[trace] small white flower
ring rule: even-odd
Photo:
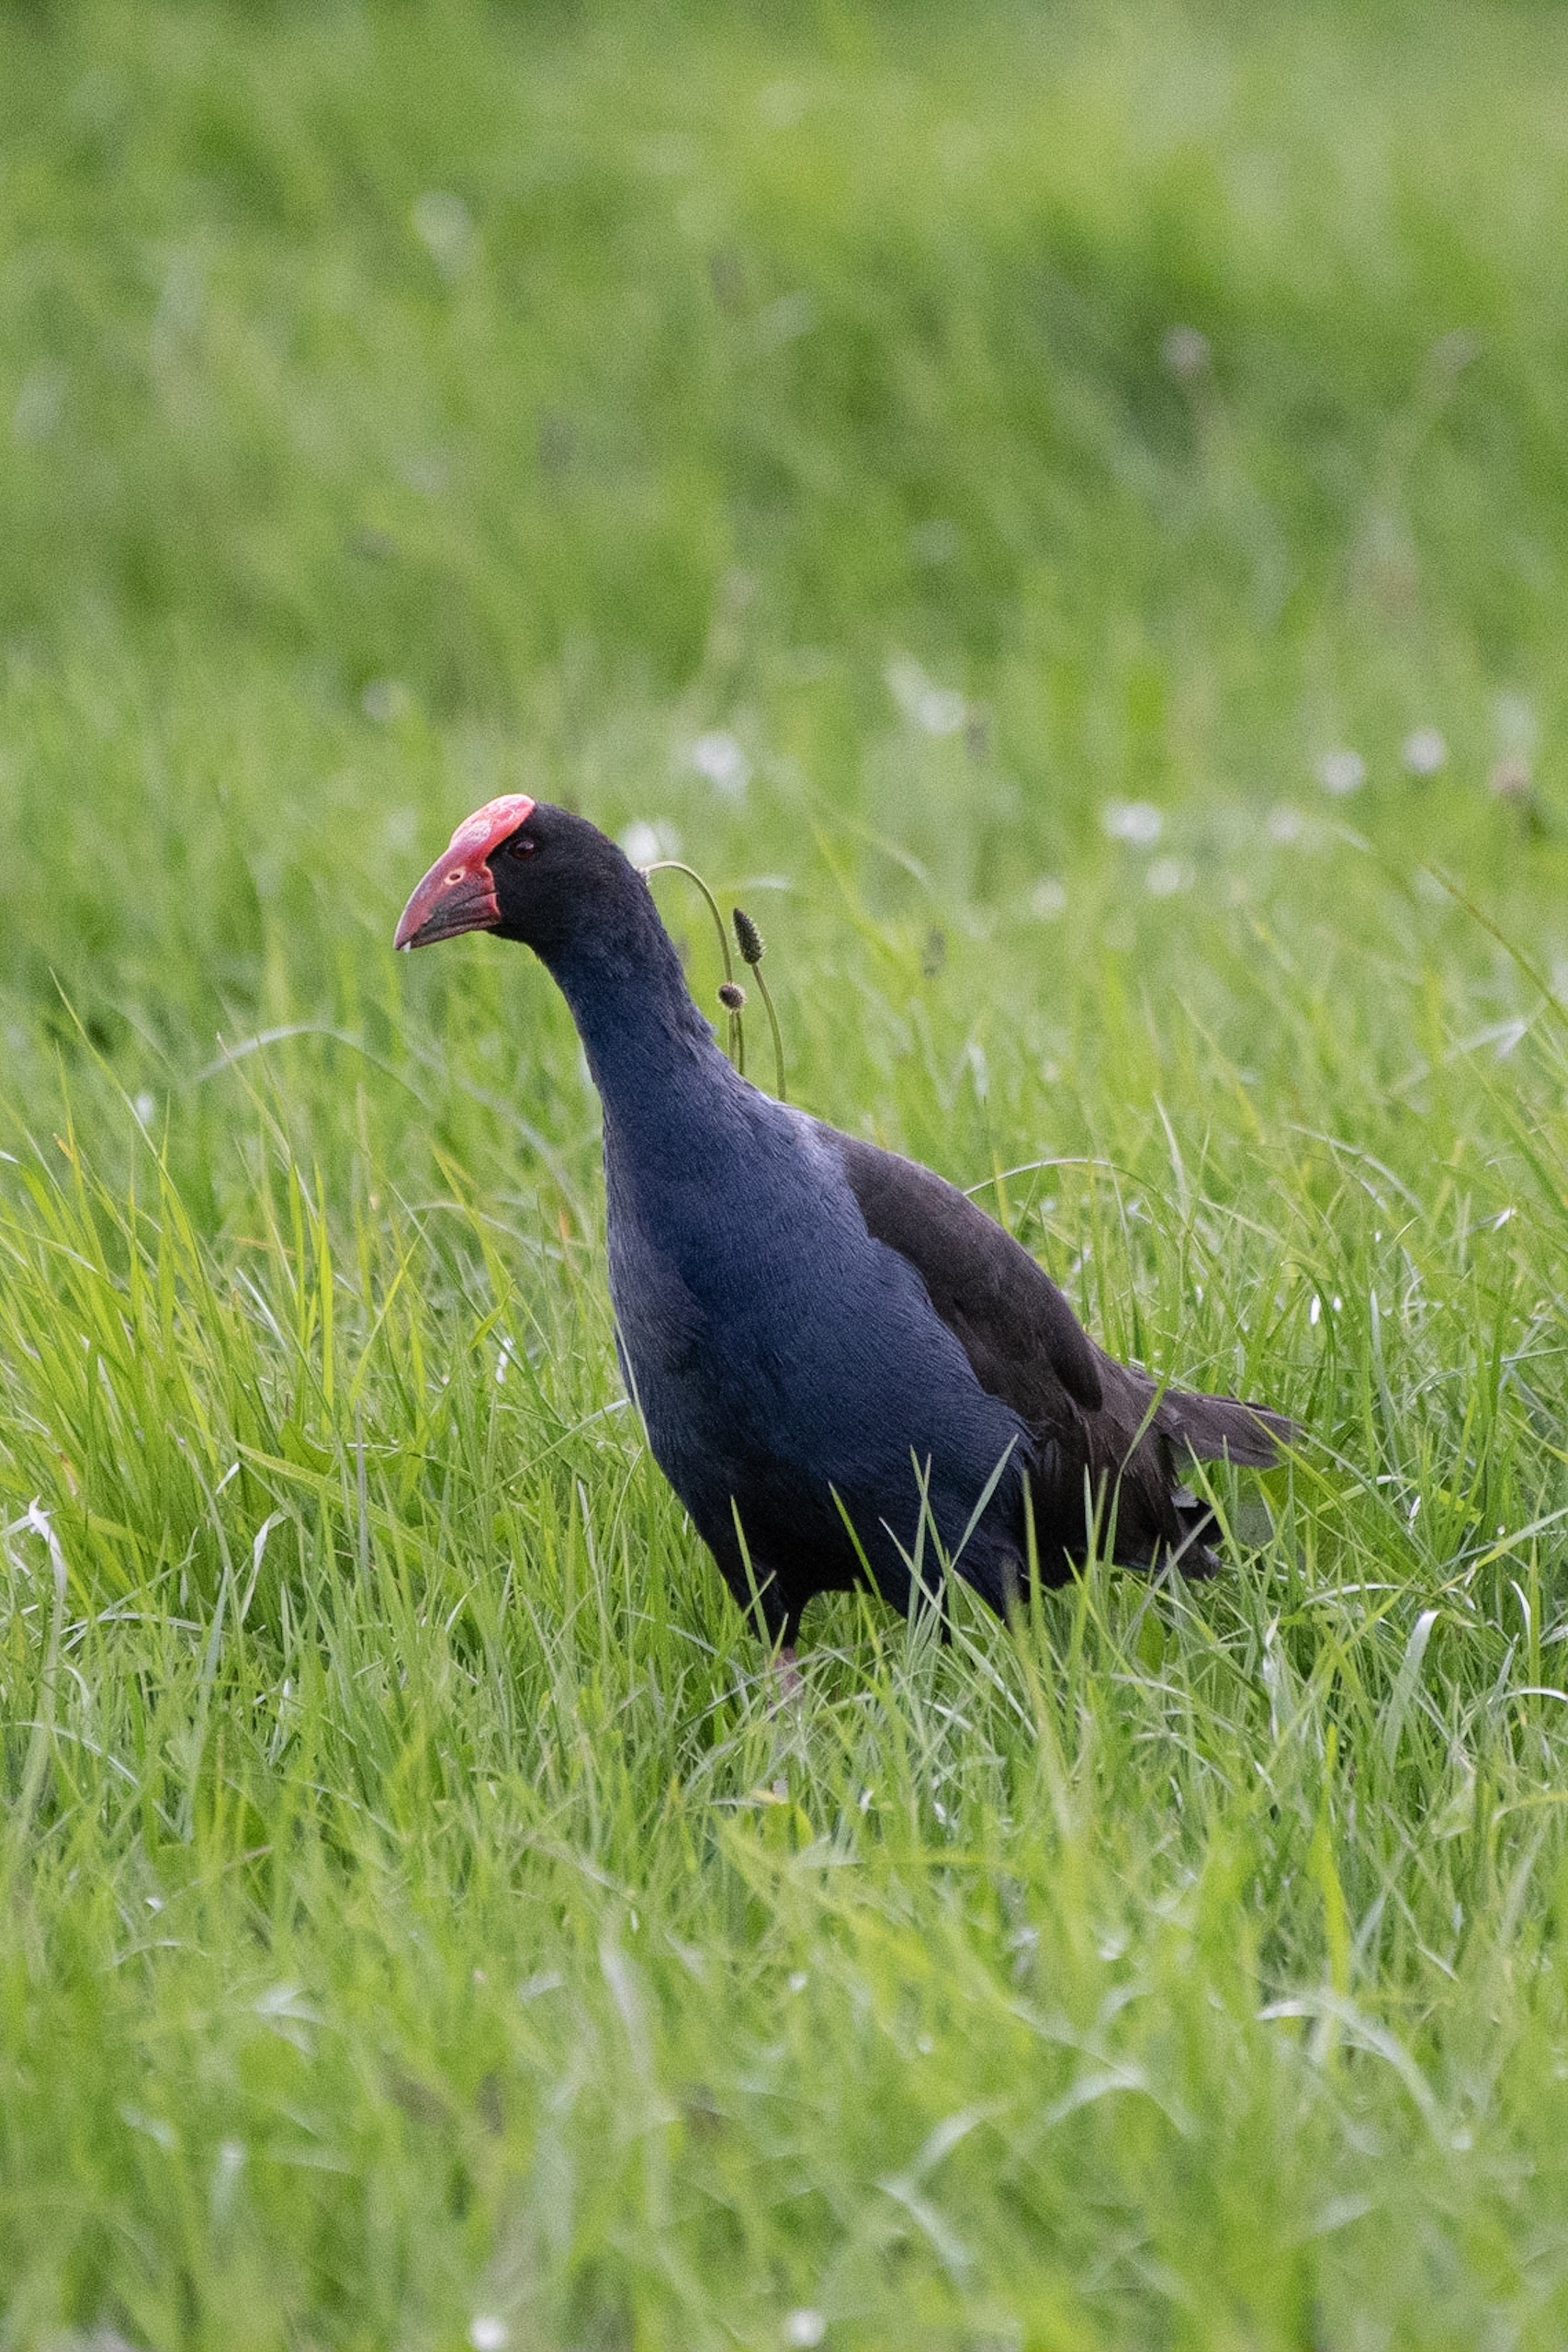
[[[460,198],[446,190],[430,190],[416,198],[411,210],[413,231],[445,277],[450,278],[458,274],[468,259],[475,228],[468,209]]]
[[[702,733],[690,746],[688,756],[692,766],[727,797],[739,798],[745,793],[750,775],[750,763],[742,746],[733,735],[721,729]]]
[[[953,736],[962,729],[966,717],[966,704],[961,693],[936,685],[910,655],[899,654],[889,660],[885,672],[886,684],[903,715],[924,732],[938,737]]]
[[[243,2143],[232,2139],[226,2139],[220,2143],[213,2166],[209,2196],[210,2208],[215,2219],[224,2222],[231,2211],[238,2184],[245,2165],[247,2152]],[[101,2335],[92,2340],[99,2347],[105,2347],[106,2339]]]
[[[1507,691],[1496,697],[1495,717],[1498,739],[1505,752],[1526,760],[1536,746],[1538,725],[1533,707],[1526,696],[1515,691]]]
[[[407,716],[412,707],[412,696],[406,684],[395,678],[377,678],[368,682],[361,694],[361,707],[366,716],[377,724],[389,724]]]
[[[1405,738],[1401,750],[1402,763],[1410,775],[1424,778],[1438,773],[1447,763],[1448,746],[1442,734],[1436,727],[1425,726],[1412,730]]]
[[[819,313],[817,302],[808,289],[799,289],[782,295],[765,306],[757,318],[754,330],[757,341],[765,350],[781,347],[811,333],[818,322]]]
[[[1209,339],[1199,330],[1186,324],[1175,324],[1167,331],[1161,341],[1161,357],[1168,369],[1181,381],[1191,381],[1208,368],[1212,355]]]
[[[679,841],[672,829],[640,820],[630,825],[620,838],[620,847],[633,865],[647,866],[665,858],[679,856]]]
[[[1429,356],[1432,364],[1439,372],[1451,376],[1457,375],[1472,364],[1479,355],[1481,345],[1476,334],[1464,329],[1454,329],[1443,334],[1434,343]]]
[[[399,463],[398,471],[408,486],[421,496],[438,499],[450,487],[453,471],[453,461],[448,452],[437,447],[412,451]]]
[[[1145,887],[1151,896],[1165,898],[1179,894],[1191,888],[1195,877],[1191,866],[1180,859],[1165,855],[1156,860],[1150,865],[1145,876]]]
[[[928,733],[941,737],[955,735],[964,724],[965,707],[963,696],[953,690],[934,688],[921,701],[919,715],[919,723]]]
[[[1346,796],[1359,790],[1366,779],[1365,762],[1359,753],[1349,748],[1340,748],[1326,753],[1319,763],[1318,778],[1324,789],[1335,796]]]
[[[510,2332],[505,2320],[495,2314],[476,2314],[469,2325],[468,2341],[474,2352],[503,2352],[510,2340]]]
[[[1148,802],[1113,800],[1106,804],[1101,818],[1103,830],[1112,839],[1125,842],[1136,847],[1149,847],[1157,842],[1163,833],[1164,819],[1160,810]]]
[[[1280,845],[1289,845],[1302,839],[1304,829],[1304,821],[1300,811],[1287,803],[1275,808],[1269,815],[1267,829],[1270,839]]]
[[[827,2335],[827,2321],[821,2312],[808,2306],[792,2310],[784,2318],[782,2330],[783,2343],[794,2352],[810,2352],[824,2342]]]
[[[805,1990],[809,1982],[808,1973],[800,1969],[791,1973],[787,1980],[788,1990],[793,1995],[796,1995]]]
[[[154,1096],[150,1091],[142,1091],[135,1096],[132,1106],[137,1120],[145,1128],[155,1115],[156,1104]]]
[[[1064,884],[1055,876],[1044,876],[1035,884],[1030,899],[1030,910],[1036,920],[1052,922],[1064,915],[1067,903],[1067,894]]]

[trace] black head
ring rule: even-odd
[[[613,900],[640,888],[635,870],[619,849],[592,824],[558,807],[512,794],[488,804],[458,826],[446,853],[427,873],[411,897],[397,929],[395,945],[411,949],[480,928],[529,945],[545,956],[564,945]]]

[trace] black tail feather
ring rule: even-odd
[[[1226,1460],[1241,1465],[1267,1468],[1279,1463],[1280,1447],[1294,1442],[1300,1434],[1297,1423],[1267,1408],[1236,1398],[1171,1389],[1166,1392],[1156,1412],[1155,1426],[1173,1442],[1199,1460]]]

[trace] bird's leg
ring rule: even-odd
[[[779,1707],[798,1703],[804,1692],[804,1681],[797,1664],[796,1643],[799,1628],[800,1608],[785,1606],[782,1609],[772,1631],[773,1635],[773,1664]]]

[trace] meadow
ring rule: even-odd
[[[1567,17],[1524,3],[642,6],[11,0],[0,35],[0,2352],[1353,2352],[1559,2346],[1568,2336],[1568,669]],[[617,1381],[604,1280],[596,1106],[563,1004],[525,953],[481,938],[395,959],[398,909],[459,817],[503,789],[570,802],[647,857],[682,855],[763,928],[795,1101],[937,1166],[1021,1235],[1111,1349],[1298,1414],[1310,1436],[1266,1479],[1213,1478],[1228,1572],[1190,1590],[1088,1565],[1010,1631],[961,1601],[953,1647],[851,1596],[815,1604],[791,1706],[649,1459]],[[655,888],[706,1005],[720,974],[700,899],[671,872]]]

